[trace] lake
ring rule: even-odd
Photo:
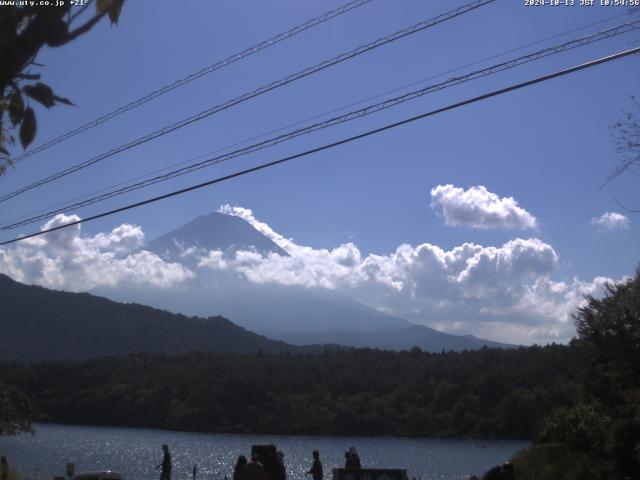
[[[225,475],[231,478],[236,459],[241,454],[249,456],[251,445],[273,443],[283,452],[289,480],[302,480],[311,463],[311,450],[319,449],[326,479],[331,480],[331,468],[343,466],[345,450],[352,445],[357,447],[363,467],[407,468],[409,480],[415,477],[424,480],[439,479],[443,480],[466,479],[471,474],[479,475],[492,466],[504,461],[529,444],[524,441],[487,441],[424,439],[392,437],[355,437],[207,434],[144,429],[36,424],[36,435],[21,435],[14,437],[0,437],[0,452],[20,467],[22,472],[32,478],[51,479],[53,475],[64,475],[64,462],[74,462],[78,471],[109,469],[120,472],[125,480],[158,480],[159,474],[154,467],[162,460],[161,444],[169,444],[173,460],[173,480],[189,479],[195,462],[198,466],[198,480],[223,480]]]

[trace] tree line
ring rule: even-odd
[[[569,406],[575,394],[584,350],[576,346],[551,345],[513,350],[488,349],[440,354],[426,353],[417,348],[402,352],[372,350],[328,351],[319,355],[225,355],[195,352],[176,356],[145,354],[96,359],[80,362],[49,362],[27,365],[11,363],[0,366],[0,381],[18,388],[34,401],[44,420],[67,423],[161,428],[194,431],[299,434],[513,437],[531,437],[545,414],[555,407]]]

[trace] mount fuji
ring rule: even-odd
[[[204,270],[197,267],[204,255],[212,251],[225,256],[232,256],[239,252],[252,254],[290,256],[285,250],[240,217],[215,212],[198,218],[147,243],[144,249],[154,253],[166,261],[180,263],[198,273],[184,286],[171,292],[148,289],[117,290],[103,287],[92,292],[118,301],[142,303],[180,314],[202,316],[220,315],[247,329],[267,337],[299,345],[328,343],[349,346],[401,350],[417,346],[426,351],[477,349],[484,346],[510,348],[514,346],[481,339],[473,336],[452,335],[381,312],[356,300],[329,289],[252,282],[231,269]]]

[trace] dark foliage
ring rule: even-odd
[[[607,181],[619,176],[631,169],[636,169],[640,167],[640,124],[635,112],[630,110],[625,110],[621,119],[612,126],[613,136],[619,157],[619,163],[615,170],[607,179]],[[636,109],[640,111],[640,104],[635,97],[631,96],[631,99]]]
[[[585,364],[582,375],[578,379],[578,394],[570,406],[557,409],[545,419],[532,448],[517,458],[527,475],[521,478],[596,479],[640,478],[640,268],[633,279],[608,287],[605,297],[599,300],[589,297],[586,304],[575,316],[578,338],[574,343],[585,354]],[[566,469],[571,462],[574,468]],[[547,472],[541,477],[541,471]]]
[[[95,0],[95,14],[79,26],[77,21],[89,2],[83,7],[74,7],[72,2],[63,2],[55,7],[25,4],[0,8],[0,176],[6,171],[6,167],[11,164],[10,154],[7,147],[15,142],[11,131],[18,128],[20,141],[25,150],[36,137],[37,127],[35,112],[27,103],[30,98],[48,109],[57,104],[73,105],[69,99],[56,95],[49,85],[38,81],[31,85],[24,82],[40,80],[41,74],[31,72],[31,68],[41,66],[34,61],[42,47],[61,47],[91,30],[104,16],[108,16],[113,24],[118,22],[124,0]]]
[[[0,361],[32,361],[58,359],[77,359],[109,355],[124,355],[137,352],[180,353],[196,350],[224,353],[255,353],[261,350],[266,353],[297,351],[296,347],[249,332],[222,317],[196,318],[179,315],[136,304],[123,304],[87,294],[61,292],[21,284],[0,273],[0,302],[3,320],[0,326]]]
[[[0,435],[13,435],[20,432],[28,432],[32,431],[31,420],[36,413],[35,407],[29,398],[22,392],[14,386],[8,386],[0,383]]]
[[[557,406],[568,406],[576,394],[574,381],[578,373],[581,356],[580,348],[555,345],[507,350],[489,349],[441,354],[424,353],[416,349],[399,353],[373,350],[327,352],[322,355],[221,355],[193,353],[173,357],[143,354],[78,362],[0,365],[0,380],[20,388],[35,401],[48,420],[69,423],[153,427],[195,431],[300,434],[471,436],[530,437],[544,415]]]

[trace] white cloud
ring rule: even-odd
[[[107,233],[100,233],[92,237],[81,237],[81,227],[77,225],[40,236],[23,240],[10,247],[0,247],[0,271],[9,275],[19,281],[38,284],[50,288],[77,291],[85,291],[102,286],[142,285],[163,288],[167,288],[183,282],[192,277],[193,273],[178,263],[166,263],[155,254],[139,249],[143,242],[144,235],[140,227],[124,224]],[[80,219],[76,215],[68,216],[62,214],[56,216],[41,228],[44,230]]]
[[[14,246],[0,249],[0,271],[20,281],[57,289],[84,291],[107,286],[135,293],[137,288],[163,292],[166,288],[185,287],[191,294],[209,298],[207,290],[217,278],[234,278],[240,290],[245,283],[289,285],[299,287],[332,289],[386,312],[450,332],[518,343],[567,341],[574,333],[571,315],[581,303],[585,294],[598,294],[609,279],[598,277],[590,281],[579,280],[559,281],[561,262],[552,246],[536,238],[517,238],[496,247],[466,243],[447,250],[429,243],[416,245],[402,244],[390,253],[364,255],[354,243],[349,242],[330,249],[317,249],[299,244],[275,231],[267,224],[258,220],[250,209],[225,205],[220,211],[242,218],[284,249],[289,255],[251,251],[224,252],[219,250],[208,251],[185,247],[183,258],[194,271],[181,264],[167,262],[151,252],[142,249],[144,235],[140,227],[124,224],[107,233],[84,237],[77,226],[19,242]],[[59,215],[42,228],[48,228],[76,218]]]
[[[608,212],[596,218],[591,219],[591,225],[599,228],[600,229],[609,231],[619,229],[624,230],[628,229],[629,225],[629,221],[628,217],[622,214],[614,212]]]
[[[501,197],[489,191],[483,186],[474,186],[467,190],[449,184],[435,186],[431,191],[431,206],[435,209],[440,207],[447,226],[466,226],[483,229],[496,228],[521,229],[537,229],[537,221],[535,217],[519,206],[517,201],[512,197]]]
[[[249,209],[225,206],[222,212],[239,216],[257,228],[289,253],[288,258],[273,253],[264,255],[256,252],[236,252],[235,256],[222,258],[222,252],[210,252],[208,261],[201,262],[200,266],[233,270],[252,282],[334,289],[381,310],[419,322],[430,324],[454,333],[473,333],[480,336],[522,343],[565,341],[574,334],[571,315],[581,303],[584,295],[599,292],[607,279],[598,277],[589,282],[574,279],[568,282],[552,280],[559,274],[560,264],[558,255],[550,245],[536,238],[511,240],[500,246],[488,246],[466,243],[447,251],[437,246],[426,243],[415,246],[402,244],[389,254],[363,256],[355,244],[347,243],[332,249],[315,249],[300,245],[274,231],[265,223],[258,221]]]
[[[274,231],[267,223],[259,221],[253,214],[252,210],[243,207],[226,204],[218,208],[218,212],[228,215],[232,215],[243,219],[261,233],[271,240],[288,253],[294,253],[294,251],[300,247],[295,244],[292,239],[289,239]]]

